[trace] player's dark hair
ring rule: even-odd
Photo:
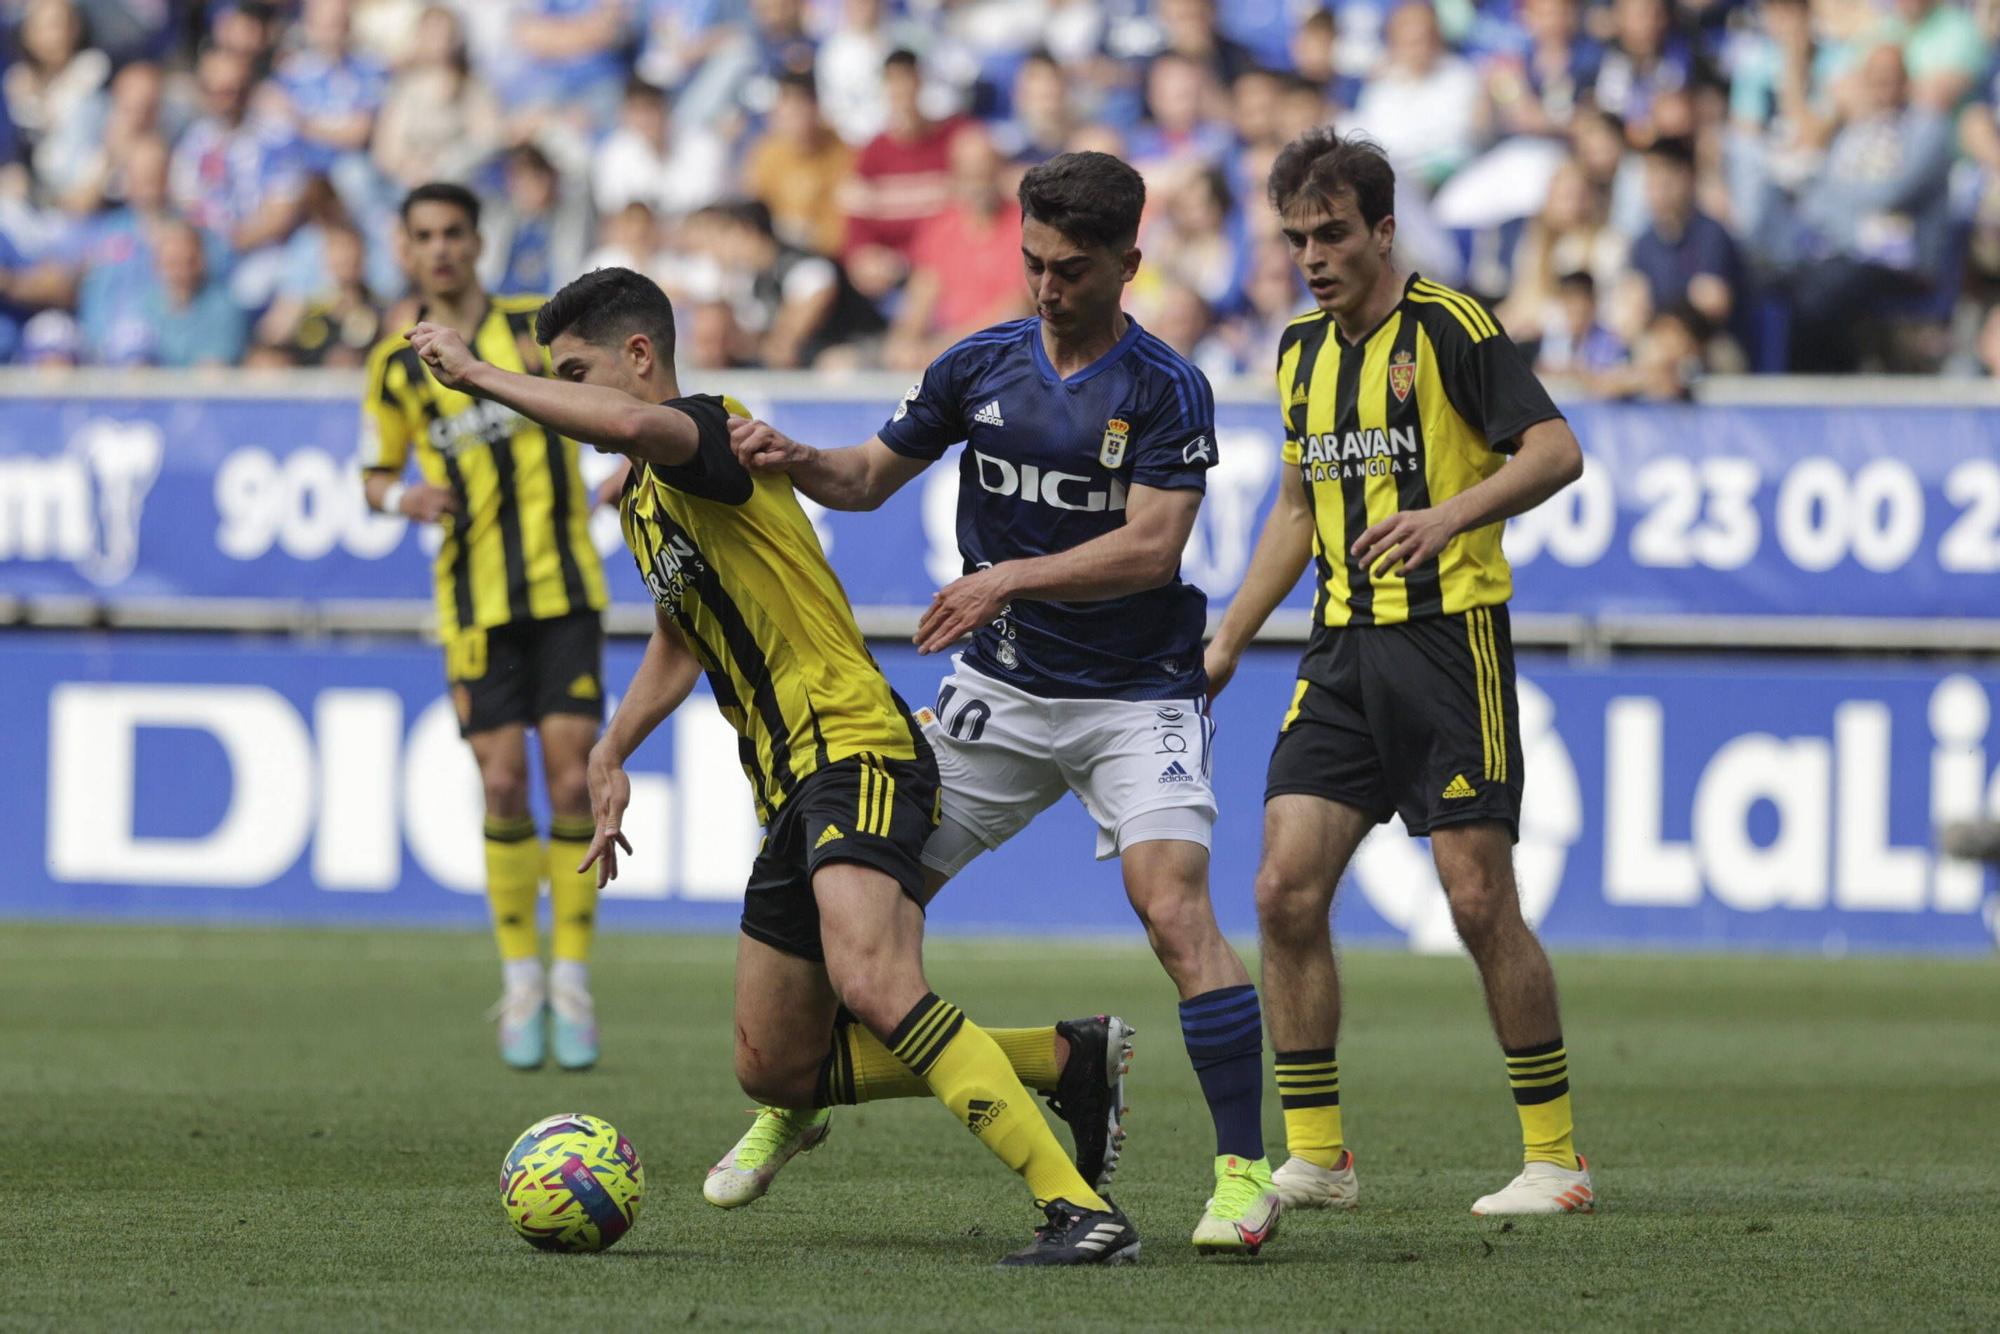
[[[477,195],[465,186],[453,182],[434,181],[417,186],[406,195],[400,207],[400,218],[407,226],[413,207],[423,203],[443,203],[457,208],[465,213],[472,228],[476,231],[480,223],[481,203]]]
[[[1380,145],[1360,133],[1341,135],[1328,125],[1309,129],[1284,147],[1273,162],[1268,183],[1269,202],[1281,216],[1298,202],[1310,202],[1330,210],[1338,196],[1351,193],[1364,224],[1371,229],[1394,212],[1395,175]]]
[[[675,345],[674,313],[669,298],[654,281],[626,267],[607,267],[594,270],[569,282],[543,305],[536,316],[536,337],[545,347],[565,332],[595,346],[617,345],[634,333],[643,334],[653,342],[656,357],[671,364]]]
[[[1017,195],[1024,216],[1051,227],[1076,244],[1123,251],[1134,243],[1147,196],[1144,181],[1134,168],[1110,154],[1092,151],[1062,153],[1031,169],[1021,180]]]

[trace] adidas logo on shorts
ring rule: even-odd
[[[974,413],[974,422],[997,427],[1004,427],[1005,423],[1001,413],[999,402],[996,398]]]
[[[1186,782],[1193,782],[1193,777],[1178,760],[1170,762],[1158,781],[1162,784]]]

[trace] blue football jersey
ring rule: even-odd
[[[1202,372],[1134,322],[1107,355],[1065,380],[1056,374],[1043,345],[1037,318],[994,326],[957,344],[934,361],[878,434],[891,449],[908,457],[932,461],[963,440],[956,532],[965,570],[1067,550],[1121,527],[1130,486],[1201,489],[1216,457],[1213,394]],[[1171,583],[1128,596],[1089,602],[1016,599],[999,619],[975,633],[965,658],[975,669],[1044,697],[1147,700],[1199,696],[1206,690],[1202,659],[1207,599],[1177,573]]]

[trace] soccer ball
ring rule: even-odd
[[[545,1251],[592,1252],[607,1249],[628,1231],[636,1219],[644,1188],[643,1168],[630,1141],[605,1120],[579,1112],[548,1117],[525,1130],[506,1155],[501,1172],[501,1203],[512,1226],[531,1244]]]

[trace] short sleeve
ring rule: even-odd
[[[959,359],[954,348],[934,360],[917,383],[911,386],[889,420],[877,434],[890,449],[903,456],[928,461],[938,460],[948,448],[966,439],[968,431],[963,414],[958,385]]]
[[[404,399],[409,386],[406,360],[396,355],[398,350],[392,341],[379,346],[369,361],[365,392],[360,415],[359,464],[364,471],[387,470],[400,475],[406,467],[410,434]]]
[[[1485,438],[1493,451],[1512,454],[1518,447],[1521,434],[1533,424],[1562,417],[1523,353],[1483,306],[1476,309],[1477,330],[1467,327],[1467,320],[1454,305],[1431,324],[1444,388],[1454,408]],[[1456,299],[1471,305],[1469,297]]]
[[[731,450],[727,423],[729,411],[722,399],[711,394],[669,400],[663,406],[682,412],[695,422],[698,432],[697,455],[686,464],[651,467],[656,482],[689,495],[730,505],[740,505],[750,500],[755,483]]]
[[[1133,463],[1131,481],[1135,484],[1164,489],[1205,488],[1205,472],[1217,462],[1213,393],[1205,375],[1189,362],[1153,365],[1155,383],[1150,410],[1135,425],[1132,446]]]

